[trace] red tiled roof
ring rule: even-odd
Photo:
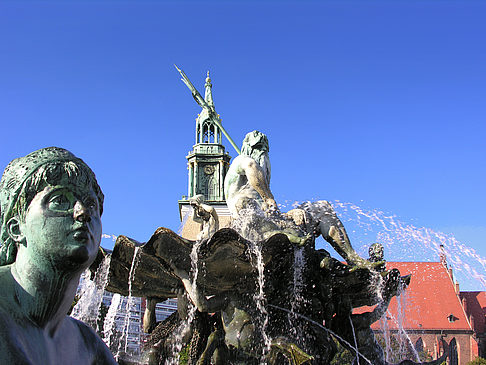
[[[467,315],[471,315],[473,317],[474,329],[475,333],[484,333],[486,328],[485,324],[486,308],[486,292],[474,291],[476,292],[460,292],[460,297],[465,300],[465,308]]]
[[[406,330],[435,330],[439,329],[450,330],[471,330],[459,298],[456,293],[454,284],[446,268],[439,262],[387,262],[387,269],[397,268],[402,275],[412,274],[411,282],[409,286],[399,299],[393,298],[390,304],[388,311],[381,320],[376,322],[372,326],[373,330],[383,328],[385,324],[390,329],[398,329],[397,319],[401,323],[401,327]],[[361,313],[371,308],[359,308],[354,313]],[[449,320],[451,313],[453,321]]]

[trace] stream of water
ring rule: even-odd
[[[120,309],[121,303],[121,299],[122,299],[120,294],[114,294],[111,301],[108,311],[105,318],[103,332],[104,333],[103,340],[110,349],[112,349],[112,344],[115,327],[115,322],[116,316]]]
[[[389,261],[427,261],[438,262],[441,254],[445,253],[448,264],[454,268],[458,281],[473,287],[477,290],[486,290],[486,259],[477,253],[474,249],[459,241],[451,234],[405,222],[392,214],[388,214],[378,209],[365,209],[355,204],[336,201],[332,203],[346,228],[353,244],[357,251],[366,257],[366,249],[374,242],[381,242],[385,248],[385,258]]]
[[[292,314],[288,313],[288,318],[291,331],[294,338],[300,339],[305,336],[295,313],[301,313],[306,300],[303,294],[304,286],[304,271],[306,260],[303,247],[294,247],[293,282],[291,308]]]
[[[367,257],[367,248],[374,242],[381,242],[385,248],[385,257],[387,261],[438,261],[441,254],[445,253],[449,265],[453,267],[459,281],[473,279],[482,290],[486,289],[486,259],[477,254],[475,250],[458,241],[453,235],[403,222],[395,216],[376,209],[365,209],[355,204],[336,201],[331,203],[347,230],[354,248],[363,257]],[[71,315],[96,329],[100,305],[108,277],[109,257],[106,257],[92,281],[85,274],[82,286],[79,291],[80,298]],[[103,337],[107,345],[113,347],[113,336],[115,332],[115,320],[117,316],[123,315],[125,319],[123,337],[117,345],[116,358],[120,356],[121,351],[127,352],[128,329],[130,324],[131,286],[137,265],[138,247],[135,252],[129,275],[129,296],[125,302],[118,294],[114,294],[104,322]],[[253,297],[260,317],[255,319],[261,328],[263,340],[265,344],[263,358],[270,348],[272,340],[266,332],[269,320],[265,295],[265,268],[260,248],[256,243],[250,247],[252,254],[252,262],[258,274],[257,287]],[[296,248],[294,255],[293,299],[288,313],[289,323],[298,323],[297,317],[304,317],[298,312],[305,301],[302,291],[305,286],[302,273],[305,266],[305,257],[302,249]],[[398,297],[398,312],[396,318],[389,313],[385,317],[391,318],[396,324],[398,329],[399,351],[404,353],[412,348],[415,361],[419,361],[419,355],[403,329],[404,320],[403,315],[406,305],[406,293]],[[187,319],[179,330],[173,334],[181,340],[176,342],[180,344],[173,349],[174,356],[166,364],[177,364],[183,336],[191,327],[196,311],[195,306],[190,305]],[[258,236],[253,228],[260,217],[249,216],[246,220],[242,219],[235,228],[253,242],[261,241],[262,237]],[[191,253],[191,282],[195,291],[198,274],[198,255],[200,241],[193,246]],[[391,359],[391,336],[388,327],[388,322],[386,318],[380,320],[382,330],[384,335],[386,360]],[[290,326],[296,339],[300,336],[297,325]],[[378,282],[375,285],[378,290],[384,282]],[[324,246],[328,251],[332,252],[332,247]],[[298,206],[302,203],[296,202],[292,206]],[[182,219],[187,221],[188,214]]]
[[[165,362],[166,365],[175,365],[179,363],[179,354],[182,349],[183,340],[186,335],[190,331],[196,315],[197,307],[188,300],[188,306],[187,317],[175,331],[173,344],[171,349],[172,354]],[[197,292],[197,281],[199,273],[199,251],[203,241],[201,239],[200,241],[196,241],[192,247],[190,255],[191,261],[191,270],[189,274],[191,279],[191,288],[193,292]]]
[[[122,354],[121,351],[123,347],[123,354],[127,354],[129,339],[129,334],[131,318],[131,310],[133,305],[132,288],[132,284],[134,280],[136,269],[140,260],[140,247],[135,247],[132,262],[129,273],[128,282],[128,295],[125,302],[124,315],[124,322],[122,332],[122,338],[121,338],[116,352],[114,356],[117,362]]]
[[[258,275],[257,290],[253,297],[259,314],[256,319],[259,323],[259,326],[264,343],[263,353],[261,359],[263,364],[265,356],[270,350],[272,340],[267,333],[267,328],[269,319],[269,315],[266,306],[266,298],[264,293],[265,283],[265,278],[264,273],[265,267],[264,265],[261,246],[253,242],[250,247],[252,254],[252,265],[257,268]]]
[[[97,322],[98,320],[100,307],[103,297],[104,290],[107,284],[110,264],[111,260],[111,256],[106,256],[95,274],[93,281],[89,278],[91,274],[89,268],[84,274],[84,280],[78,291],[79,299],[72,311],[71,316],[85,323],[94,329],[99,330]]]

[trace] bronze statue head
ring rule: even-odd
[[[16,259],[18,246],[22,241],[17,233],[21,226],[26,224],[30,206],[35,203],[45,210],[43,214],[52,219],[57,219],[56,225],[52,228],[60,230],[64,224],[59,220],[62,215],[75,215],[81,220],[91,219],[90,214],[96,214],[100,216],[102,212],[104,196],[91,169],[81,160],[65,149],[54,147],[48,147],[33,152],[23,157],[12,160],[4,171],[0,184],[0,238],[2,246],[0,250],[0,265],[12,264]],[[83,222],[77,231],[72,233],[73,238],[79,241],[86,240],[89,235]],[[89,211],[76,202],[92,194],[96,202],[90,204],[97,206],[91,208],[94,212]],[[39,234],[36,238],[36,242],[46,239],[47,230],[43,236]],[[88,237],[92,240],[98,240],[95,245],[99,245],[99,238],[94,237]],[[36,226],[31,228],[39,231],[42,227]],[[101,235],[101,221],[98,228]]]
[[[270,160],[268,155],[269,149],[269,144],[268,139],[266,135],[256,130],[248,133],[245,137],[243,141],[241,150],[241,154],[248,156],[254,159],[260,166],[263,170],[265,174],[268,185],[270,182],[271,169]]]

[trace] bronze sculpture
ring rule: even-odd
[[[95,175],[83,161],[64,149],[52,147],[33,152],[26,156],[13,160],[6,168],[0,184],[1,222],[1,255],[0,280],[2,291],[0,297],[0,358],[2,363],[25,364],[115,364],[113,357],[106,346],[91,328],[67,315],[75,294],[81,273],[91,264],[96,257],[101,239],[101,217],[103,202],[103,195],[96,181]]]

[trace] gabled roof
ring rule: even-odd
[[[401,327],[405,330],[472,330],[467,319],[459,297],[456,293],[455,285],[446,267],[441,262],[387,262],[387,269],[397,268],[402,276],[412,274],[411,282],[406,291],[398,298],[393,298],[387,312],[382,319],[372,325],[372,329],[397,329]],[[365,312],[372,309],[359,308],[355,313]]]
[[[473,323],[474,331],[479,334],[484,333],[486,329],[485,321],[486,311],[486,292],[482,291],[476,291],[472,292],[460,292],[461,299],[465,300],[465,309],[467,314],[473,317]]]

